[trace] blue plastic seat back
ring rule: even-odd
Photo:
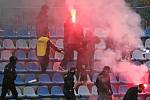
[[[3,42],[3,48],[10,49],[15,49],[15,47],[13,41],[10,39],[4,39]]]
[[[120,85],[119,89],[119,93],[126,93],[128,88],[127,85]]]
[[[27,49],[29,48],[26,40],[24,39],[18,39],[16,42],[16,48]]]
[[[37,94],[43,96],[50,95],[49,92],[48,87],[46,86],[40,86],[37,91]]]
[[[26,69],[24,63],[25,62],[18,62],[16,65],[16,71],[26,71]]]
[[[40,69],[39,64],[36,62],[28,62],[27,67],[29,70],[34,71],[39,71]]]
[[[35,75],[33,74],[31,74],[27,76],[25,80],[25,83],[29,83],[31,81],[36,79]]]
[[[54,73],[52,79],[53,82],[64,82],[63,76],[59,73]]]
[[[39,78],[39,82],[44,83],[52,82],[50,80],[50,78],[48,74],[47,74],[40,74]]]
[[[63,94],[63,92],[60,86],[52,86],[51,91],[52,96],[53,95],[56,95],[61,94],[59,95]]]
[[[30,50],[28,53],[28,59],[37,60],[36,51],[34,50]]]
[[[16,84],[24,84],[24,82],[18,74],[15,81]]]
[[[78,89],[78,94],[83,95],[90,95],[90,94],[89,90],[87,86],[81,85]]]
[[[22,60],[26,59],[26,53],[22,50],[18,50],[15,52],[15,56],[20,60]]]

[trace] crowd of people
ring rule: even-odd
[[[71,16],[68,17],[64,24],[64,49],[57,48],[54,44],[50,39],[50,35],[48,27],[48,7],[47,5],[43,5],[39,14],[37,18],[36,28],[37,38],[37,47],[36,45],[37,56],[39,60],[40,66],[41,64],[41,69],[43,73],[46,72],[46,71],[49,61],[50,48],[51,48],[60,53],[64,54],[64,58],[61,62],[60,67],[61,70],[70,70],[64,76],[64,95],[66,99],[67,100],[76,100],[75,93],[74,95],[74,90],[76,86],[74,82],[74,75],[76,74],[78,80],[82,81],[83,83],[87,81],[87,74],[88,74],[86,70],[89,70],[91,74],[92,73],[94,64],[94,59],[95,45],[101,42],[98,36],[95,36],[93,32],[89,30],[84,33],[83,28],[78,21],[76,23],[72,23]],[[15,71],[17,59],[15,56],[11,56],[13,57],[10,57],[10,63],[5,67],[4,72],[4,76],[2,88],[1,98],[0,100],[4,100],[6,94],[10,89],[11,91],[14,99],[17,99],[18,95],[15,85],[14,81],[16,78],[17,73]],[[97,77],[95,84],[97,88],[98,96],[99,94],[98,100],[112,100],[112,96],[113,92],[111,88],[110,77],[109,72],[110,74],[110,69],[111,70],[109,66],[104,66],[103,70],[101,71]],[[77,54],[76,66],[72,68],[68,67],[67,65],[70,61],[74,61],[74,50],[75,52],[76,50]],[[137,98],[137,93],[143,91],[144,88],[142,86],[144,85],[139,85],[139,88],[136,88],[135,93],[132,94],[136,96],[134,97]],[[132,89],[129,89],[126,94],[123,100],[138,100],[136,99],[128,99],[129,95],[131,94],[130,91],[132,92]],[[133,91],[134,93],[134,88]]]

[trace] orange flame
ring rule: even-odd
[[[72,22],[75,23],[76,21],[76,9],[73,8],[69,11],[71,12]]]

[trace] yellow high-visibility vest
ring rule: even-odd
[[[45,56],[47,47],[47,43],[49,40],[49,38],[47,37],[42,37],[44,36],[41,37],[38,39],[36,49],[37,47],[37,56]]]

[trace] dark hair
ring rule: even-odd
[[[110,70],[110,67],[108,66],[104,66],[103,70]]]
[[[13,56],[12,55],[9,59],[10,62],[16,62],[17,61],[17,57]]]
[[[144,84],[139,84],[140,89],[141,88],[145,88]]]

